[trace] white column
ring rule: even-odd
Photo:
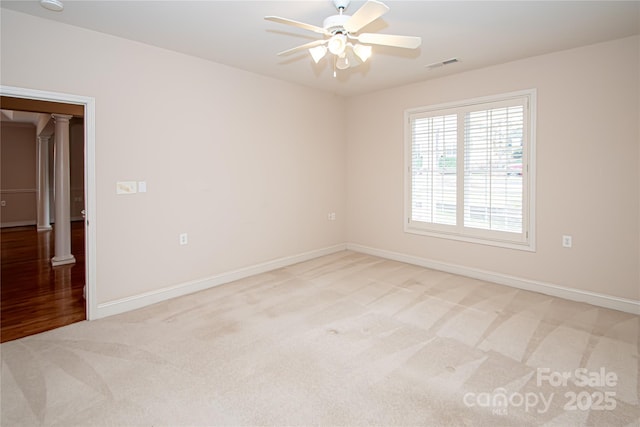
[[[42,135],[37,138],[37,148],[38,152],[37,165],[37,231],[45,231],[51,229],[50,212],[49,176],[49,141],[52,135]]]
[[[51,261],[53,266],[75,263],[75,258],[71,253],[70,199],[69,127],[69,121],[72,117],[71,115],[51,114],[55,122],[54,189],[55,215],[54,240],[54,256]]]

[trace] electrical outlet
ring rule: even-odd
[[[188,237],[187,233],[181,233],[179,236],[179,241],[180,245],[187,245],[188,243]]]
[[[567,248],[571,248],[572,246],[572,236],[568,235],[563,235],[562,238],[562,243],[563,247]]]
[[[329,221],[334,221],[336,220],[336,216],[335,212],[330,212],[332,213],[328,213],[327,217]]]

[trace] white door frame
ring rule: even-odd
[[[84,195],[86,215],[85,222],[85,274],[86,296],[86,320],[93,320],[97,316],[96,295],[96,190],[95,167],[95,99],[91,97],[23,88],[0,85],[0,95],[21,98],[81,105],[84,107],[84,177],[85,181],[84,190]]]

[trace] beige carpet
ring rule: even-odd
[[[640,426],[639,387],[639,316],[568,301],[351,252],[342,252],[95,322],[84,322],[1,345],[1,426],[40,425],[79,426],[330,425],[547,425]]]

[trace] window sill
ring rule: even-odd
[[[503,240],[483,238],[474,236],[428,230],[420,227],[411,226],[410,224],[405,224],[404,233],[419,235],[469,243],[485,245],[509,249],[531,252],[536,252],[535,244],[531,239],[526,242],[505,241]]]

